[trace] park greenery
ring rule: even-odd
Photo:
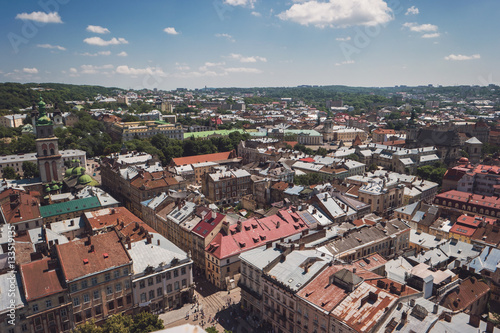
[[[102,326],[98,326],[92,321],[88,321],[74,329],[72,333],[147,333],[156,331],[164,328],[163,320],[159,319],[158,315],[155,315],[148,312],[142,312],[132,317],[128,315],[114,315],[108,318]]]

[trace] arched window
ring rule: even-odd
[[[47,145],[45,144],[42,145],[43,155],[46,156],[47,156],[47,150],[48,152]]]

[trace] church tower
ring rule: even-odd
[[[54,134],[54,125],[51,119],[47,116],[43,100],[40,96],[40,100],[38,104],[38,117],[35,124],[36,128],[36,145],[38,166],[43,183],[48,183],[54,181],[63,181],[62,173],[63,163],[62,156],[59,152],[58,145],[58,139]]]

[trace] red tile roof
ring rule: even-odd
[[[270,188],[280,191],[283,191],[287,189],[289,185],[287,184],[289,183],[283,182],[279,182],[275,184]]]
[[[298,160],[301,161],[310,163],[314,163],[315,161],[314,159],[309,157],[310,158],[303,158]]]
[[[93,231],[98,230],[112,226],[116,226],[121,224],[122,221],[126,225],[130,224],[129,223],[138,221],[142,222],[141,220],[124,207],[117,207],[115,208],[107,208],[85,213],[84,218]]]
[[[210,211],[212,210],[208,210],[205,214],[205,215],[202,219],[192,230],[193,233],[198,235],[203,238],[206,238],[212,231],[214,229],[219,225],[225,217],[225,215],[215,212]],[[213,218],[213,214],[215,214],[215,218]]]
[[[210,244],[206,247],[206,251],[210,253],[217,258],[221,259],[239,254],[250,249],[266,244],[267,242],[290,236],[299,233],[308,228],[307,224],[302,220],[298,214],[288,210],[280,210],[277,214],[259,219],[253,218],[240,222],[242,224],[236,224],[229,226],[229,234],[227,235],[222,231],[217,234]]]
[[[5,221],[10,224],[20,222],[41,218],[39,206],[40,204],[37,198],[30,193],[13,189],[8,189],[1,193],[0,194],[1,209],[5,217]]]
[[[205,162],[215,162],[224,161],[237,156],[234,150],[233,151],[202,155],[183,157],[171,159],[175,166],[179,166],[198,163]]]
[[[49,264],[50,258],[45,258],[43,259],[20,265],[21,275],[27,302],[65,291],[65,289],[62,285],[58,277],[57,271],[54,269],[49,269]]]
[[[486,224],[486,226],[481,228],[477,228],[471,238],[471,239],[492,245],[496,247],[500,242],[500,227],[497,225]]]
[[[386,129],[379,128],[375,129],[372,133],[379,134],[394,134],[396,133],[394,129]]]
[[[481,222],[483,222],[491,224],[494,224],[496,220],[492,218],[488,218],[479,216],[472,216],[462,215],[457,218],[457,223],[474,228],[480,227],[479,226]]]
[[[488,293],[490,289],[487,284],[472,277],[463,281],[459,288],[453,291],[446,296],[442,301],[442,306],[446,307],[454,311],[461,311],[467,308],[473,303],[483,297]]]
[[[165,171],[160,171],[152,173],[148,172],[143,172],[134,177],[131,182],[131,186],[144,190],[160,189],[166,187],[177,185],[178,181],[174,177],[172,173]]]
[[[458,224],[460,223],[455,223],[450,230],[450,233],[453,233],[461,235],[468,237],[472,236],[476,229],[476,228],[469,227]]]
[[[131,258],[120,240],[116,232],[112,231],[107,233],[101,234],[94,236],[90,236],[90,244],[88,238],[73,241],[68,243],[56,245],[56,249],[57,255],[60,261],[63,273],[66,280],[71,281],[80,277],[101,272],[105,270],[125,265],[131,262]],[[92,245],[94,246],[94,251],[91,253]],[[109,255],[106,259],[104,256],[105,253]],[[89,263],[84,263],[85,258]]]
[[[485,196],[473,194],[467,192],[463,192],[455,190],[452,190],[436,195],[436,199],[449,200],[473,204],[477,206],[485,206],[491,208],[500,208],[500,197],[489,196]]]

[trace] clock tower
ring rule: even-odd
[[[43,183],[48,183],[54,181],[62,181],[63,177],[62,176],[63,163],[62,156],[59,152],[58,145],[58,139],[54,134],[54,125],[51,119],[47,116],[44,102],[41,96],[38,105],[38,117],[36,120],[36,135],[37,137],[36,142],[37,160],[41,178]]]

